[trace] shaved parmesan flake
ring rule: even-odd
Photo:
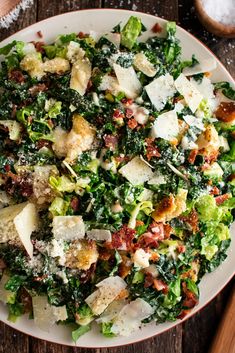
[[[42,330],[48,332],[53,325],[55,323],[58,321],[62,321],[66,320],[68,316],[67,313],[66,307],[65,305],[60,307],[53,306],[48,303],[48,301],[47,296],[36,296],[32,298],[33,309],[34,319],[35,325],[41,329]]]
[[[194,66],[192,67],[187,67],[183,69],[183,74],[186,76],[190,76],[195,75],[201,73],[210,72],[216,69],[217,65],[217,63],[214,57],[210,57],[210,58],[200,60],[200,62]]]
[[[141,268],[145,268],[149,266],[149,259],[151,256],[151,254],[146,252],[142,249],[137,249],[133,256],[133,258],[134,266],[137,267]]]
[[[124,306],[114,321],[111,331],[115,334],[119,335],[126,336],[130,335],[133,331],[137,330],[143,320],[147,318],[151,315],[153,314],[154,310],[147,302],[140,298],[137,298],[137,299]]]
[[[180,102],[177,102],[174,107],[174,109],[177,113],[181,113],[185,106]]]
[[[103,229],[91,229],[91,230],[86,232],[89,239],[91,239],[99,241],[106,241],[110,242],[112,239],[111,232],[109,230]]]
[[[67,57],[70,62],[75,63],[79,58],[83,58],[85,55],[85,51],[81,48],[79,43],[72,41],[70,41],[69,45],[67,47]]]
[[[131,104],[128,108],[132,110],[134,119],[140,124],[142,125],[147,123],[149,114],[149,110],[144,107],[140,106],[135,103]]]
[[[192,78],[191,77],[190,81],[195,87],[203,96],[203,98],[207,100],[210,108],[211,108],[212,111],[214,111],[217,105],[217,102],[215,98],[214,91],[214,86],[211,82],[207,77],[203,77],[202,81],[201,82],[197,81]]]
[[[187,136],[183,136],[182,140],[181,141],[181,145],[182,149],[187,150],[198,149],[198,146],[194,141],[190,140],[189,139]]]
[[[148,182],[149,185],[155,185],[166,184],[166,179],[160,172],[156,171],[153,176]]]
[[[136,156],[129,162],[121,168],[120,168],[118,172],[130,182],[134,185],[139,185],[144,183],[144,182],[150,180],[153,175],[154,174],[149,166],[143,161],[142,161],[140,157]]]
[[[134,65],[137,69],[138,70],[144,73],[146,76],[151,77],[155,76],[157,72],[157,71],[154,67],[154,66],[147,58],[144,53],[137,53],[134,58]]]
[[[183,118],[187,124],[191,127],[192,127],[192,126],[197,128],[202,131],[204,131],[205,128],[203,122],[201,118],[198,118],[192,115],[186,115],[184,116],[183,117]]]
[[[195,112],[199,105],[203,97],[197,88],[182,74],[180,74],[180,75],[175,81],[175,86],[178,91],[184,98],[187,104],[193,113]]]
[[[4,243],[9,242],[17,246],[24,247],[30,257],[34,256],[33,255],[33,246],[30,239],[32,232],[36,230],[38,226],[38,218],[36,208],[34,204],[25,202],[20,204],[15,205],[6,207],[0,210],[0,243]]]
[[[71,73],[70,88],[75,90],[82,96],[85,94],[87,87],[89,81],[91,76],[91,64],[88,58],[78,58],[72,67]]]
[[[159,111],[163,109],[169,98],[173,97],[176,92],[176,91],[173,78],[170,74],[166,74],[157,78],[145,87],[146,92],[152,104],[153,104],[157,111]]]
[[[154,139],[159,137],[165,139],[169,141],[173,140],[179,133],[179,127],[178,120],[176,112],[173,110],[162,114],[157,117],[152,127],[151,131],[151,135]]]
[[[83,221],[82,216],[55,216],[53,219],[53,227],[52,231],[55,238],[56,239],[62,239],[66,241],[71,241],[76,239],[80,239],[84,238],[85,234],[85,225]]]
[[[223,151],[223,152],[227,152],[231,149],[230,148],[227,138],[223,137],[225,136],[219,135],[219,147],[221,147]],[[1,195],[0,197],[0,202],[1,200]]]
[[[139,80],[133,67],[124,68],[119,65],[115,63],[114,62],[113,66],[115,73],[121,89],[126,95],[129,98],[136,98],[139,94],[141,90],[141,84]]]
[[[59,265],[64,266],[66,260],[64,250],[64,242],[62,239],[56,240],[58,239],[52,239],[50,243],[48,244],[46,248],[49,256],[53,258],[58,258],[58,261]]]
[[[108,39],[111,42],[118,48],[119,48],[121,39],[121,37],[120,33],[113,33],[111,32],[104,35],[104,37]]]
[[[114,301],[117,296],[119,295],[122,290],[126,288],[126,284],[124,280],[120,277],[119,276],[115,276],[113,277],[109,277],[98,283],[96,286],[98,289],[85,299],[85,301],[91,309],[92,311],[95,315],[99,315],[107,308],[110,303]]]
[[[151,201],[153,197],[154,193],[153,191],[146,188],[144,188],[142,192],[138,198],[138,201],[146,201],[150,200]]]
[[[101,315],[96,321],[98,323],[107,323],[112,321],[116,318],[123,307],[127,304],[126,300],[114,300]]]
[[[100,84],[98,88],[101,91],[105,91],[107,90],[111,92],[115,95],[121,90],[121,89],[118,82],[117,78],[107,74],[105,75],[104,75]]]

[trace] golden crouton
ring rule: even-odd
[[[71,243],[68,250],[65,255],[66,259],[66,267],[72,268],[73,269],[88,270],[91,266],[91,265],[97,261],[99,254],[98,255],[97,247],[95,241],[87,240],[83,239],[85,240],[77,240]]]
[[[164,223],[171,220],[172,219],[177,217],[184,212],[185,212],[186,208],[187,190],[181,189],[180,189],[178,193],[175,197],[171,194],[172,195],[163,198],[157,206],[156,208],[151,215],[153,219],[157,222],[164,222]]]

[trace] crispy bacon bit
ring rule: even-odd
[[[78,211],[79,207],[79,200],[78,198],[74,196],[71,200],[70,203],[70,205],[74,212]]]
[[[225,194],[215,197],[216,204],[219,205],[223,204],[228,198],[229,200],[230,195],[228,194]]]
[[[210,164],[206,163],[202,166],[201,167],[201,171],[204,171],[210,168]]]
[[[155,144],[154,143],[154,139],[152,138],[146,138],[145,141],[147,146],[146,149],[147,154],[146,152],[146,154],[148,161],[153,157],[159,157],[161,156]]]
[[[123,225],[123,227],[118,231],[112,234],[112,239],[111,243],[106,243],[107,247],[112,248],[110,249],[115,249],[132,250],[133,242],[132,242],[136,233],[137,232],[133,229],[127,227],[127,225]]]
[[[196,158],[198,153],[198,150],[196,149],[192,149],[194,150],[191,150],[188,157],[188,161],[190,164],[194,164]]]
[[[131,106],[129,105],[133,104],[133,99],[124,98],[120,101],[126,106]]]
[[[184,222],[185,222],[189,225],[190,225],[191,228],[193,233],[195,234],[198,230],[199,229],[198,226],[198,222],[199,222],[198,218],[198,214],[195,209],[193,209],[188,216],[180,216],[179,219],[183,221]]]
[[[45,43],[41,41],[37,41],[39,42],[33,42],[34,45],[37,52],[39,52],[43,54],[45,51],[43,47],[45,46]]]
[[[149,232],[146,232],[139,237],[138,241],[138,245],[142,248],[144,249],[149,248],[158,248],[159,244],[157,239],[155,238],[153,233]]]
[[[147,232],[141,235],[138,240],[138,244],[143,248],[158,248],[159,244],[159,241],[169,238],[171,233],[172,229],[170,225],[161,223],[153,222],[149,227]]]
[[[36,96],[39,92],[43,92],[49,89],[48,88],[44,83],[40,83],[36,85],[33,85],[33,86],[29,88],[29,91],[32,96]]]
[[[198,303],[198,299],[196,295],[191,291],[187,288],[187,285],[184,281],[182,284],[182,288],[184,293],[186,297],[183,302],[183,306],[189,309],[193,308]]]
[[[117,136],[107,134],[106,133],[103,137],[105,144],[106,147],[113,151],[114,151],[117,146],[118,142],[118,140]]]
[[[187,248],[183,245],[179,245],[177,248],[178,253],[185,253],[186,249]]]
[[[125,117],[123,112],[119,109],[115,109],[113,113],[113,119],[115,120],[119,119],[123,119]]]
[[[235,120],[235,103],[233,102],[221,102],[215,113],[217,119],[222,121],[225,122],[231,122]]]
[[[220,191],[216,186],[212,186],[214,187],[210,190],[210,194],[213,195],[219,195]]]
[[[133,115],[134,113],[132,109],[128,108],[126,108],[125,112],[126,118],[130,119]]]
[[[135,129],[136,128],[138,124],[136,120],[133,118],[132,118],[128,120],[127,124],[130,129]]]
[[[39,38],[43,38],[43,35],[41,30],[40,29],[37,33],[37,34]]]
[[[153,284],[153,280],[154,280],[153,276],[149,273],[147,273],[145,277],[144,286],[146,288],[151,287]]]
[[[160,279],[153,279],[153,284],[154,288],[158,291],[162,291],[165,294],[167,294],[168,290],[168,285]]]
[[[78,36],[78,38],[82,39],[87,37],[87,34],[83,33],[85,32],[80,31],[77,36]]]
[[[205,150],[204,156],[205,158],[205,162],[209,164],[209,165],[216,161],[217,159],[219,154],[219,150],[214,150],[208,154],[207,153],[206,148]]]
[[[39,149],[44,148],[42,147],[47,147],[47,148],[51,147],[52,142],[51,141],[40,139],[42,140],[38,140],[36,143],[36,148]]]
[[[168,239],[170,236],[172,232],[172,227],[168,224],[164,224],[164,239]]]
[[[10,168],[10,164],[9,166],[8,164],[4,166],[4,168],[6,172],[10,172],[11,166]]]
[[[128,162],[130,159],[130,157],[128,156],[126,156],[122,155],[124,156],[119,156],[115,157],[115,160],[120,163],[124,162],[124,161]]]
[[[156,23],[152,28],[151,30],[153,31],[151,32],[158,33],[162,32],[162,28],[160,24],[158,23]]]
[[[6,188],[6,191],[11,195],[15,194],[16,191],[19,191],[22,196],[26,197],[30,197],[33,193],[33,189],[32,180],[31,176],[26,173],[26,174],[21,175],[17,175],[11,172],[7,172],[9,173],[7,174],[10,179],[9,178],[8,184]]]
[[[22,71],[15,69],[16,70],[12,70],[8,73],[10,74],[8,75],[10,80],[14,81],[21,84],[25,82],[25,78],[22,72]]]
[[[153,235],[156,240],[160,240],[160,241],[164,239],[164,227],[163,223],[152,222],[154,223],[150,224],[149,228],[148,229]]]

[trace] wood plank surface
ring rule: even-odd
[[[124,347],[107,349],[82,349],[57,345],[30,337],[16,331],[0,322],[0,353],[114,353],[207,353],[220,321],[234,281],[231,281],[219,295],[202,310],[184,323],[160,335],[142,342]],[[79,9],[100,7],[113,8],[122,8],[145,12],[168,19],[177,21],[180,25],[203,41],[219,58],[235,78],[235,40],[222,39],[208,33],[200,24],[196,16],[192,0],[79,0],[34,0],[34,5],[30,8],[20,14],[19,19],[8,29],[0,30],[0,41],[17,31],[35,22],[57,14]]]

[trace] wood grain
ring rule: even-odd
[[[182,324],[160,335],[142,342],[124,347],[107,349],[81,349],[73,347],[67,347],[43,341],[24,335],[1,323],[0,324],[0,353],[207,353],[221,318],[232,287],[232,282],[213,301],[197,314]],[[176,20],[180,25],[203,41],[219,58],[225,65],[232,75],[235,76],[235,40],[230,40],[218,38],[210,34],[203,28],[197,19],[193,5],[193,0],[80,0],[34,0],[34,6],[21,13],[19,19],[11,26],[9,30],[0,30],[0,40],[36,21],[58,14],[78,9],[99,7],[114,8],[123,8],[133,10],[141,11],[167,19]]]
[[[64,13],[71,11],[88,8],[96,8],[101,7],[101,0],[80,0],[60,1],[62,0],[57,1],[39,0],[38,3],[37,20],[39,21],[45,18]]]
[[[24,11],[22,11],[21,9],[19,18],[11,25],[9,29],[0,29],[0,41],[23,28],[24,28],[36,22],[37,18],[37,1],[35,1],[33,5]],[[1,2],[1,0],[0,0],[0,4]]]
[[[29,353],[29,340],[28,336],[13,329],[6,325],[1,322],[0,323],[0,353]],[[36,353],[38,352],[33,352]]]
[[[231,298],[230,296],[229,301],[226,307],[225,313],[216,333],[216,336],[212,345],[210,349],[210,353],[235,353],[235,329],[234,331],[235,325],[235,286],[232,291]]]

